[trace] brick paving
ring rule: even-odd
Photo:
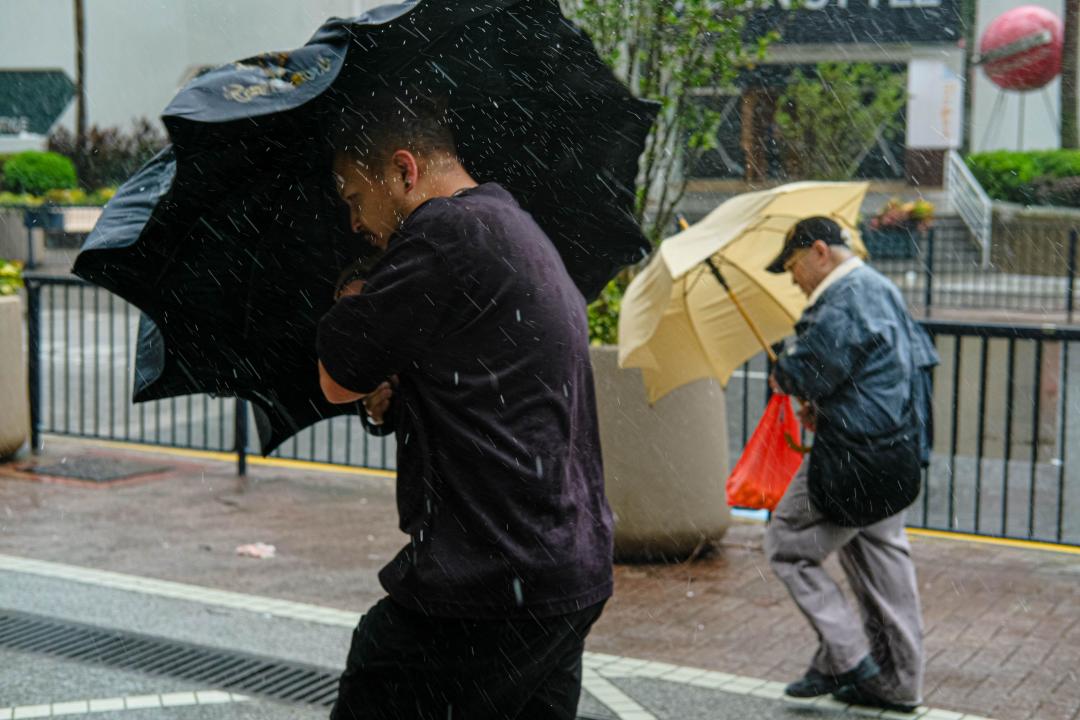
[[[49,439],[48,457],[99,455],[128,459],[149,458],[171,470],[146,481],[112,487],[89,487],[39,481],[15,469],[20,463],[0,465],[0,552],[360,611],[382,594],[374,573],[404,542],[397,529],[391,478],[253,465],[247,485],[240,486],[227,463]],[[928,659],[925,702],[930,706],[1006,720],[1027,718],[1080,720],[1080,555],[912,535],[923,601]],[[768,568],[761,549],[763,526],[737,523],[715,550],[694,562],[675,565],[618,565],[615,595],[590,638],[591,651],[656,660],[784,682],[802,673],[815,644],[814,636]],[[257,540],[277,545],[278,557],[262,561],[236,557],[234,547]]]

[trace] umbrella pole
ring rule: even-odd
[[[745,321],[772,363],[777,362],[777,356],[770,346],[766,341],[761,332],[727,282],[720,271],[711,258],[707,258],[706,262],[712,273],[719,283],[725,290],[738,311]]]
[[[738,311],[745,321],[772,363],[777,362],[777,356],[765,339],[759,329],[729,285],[718,268],[710,257],[705,261],[715,278],[725,290]],[[681,230],[689,229],[689,223],[683,215],[679,214],[677,220]]]

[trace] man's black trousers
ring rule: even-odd
[[[575,716],[581,689],[583,641],[603,609],[604,602],[569,614],[552,617],[499,620],[448,619],[424,616],[384,597],[363,616],[354,633],[344,673],[340,681],[339,697],[330,715],[331,720],[572,720]]]

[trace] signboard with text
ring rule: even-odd
[[[0,135],[17,135],[24,132],[42,135],[47,135],[53,125],[68,106],[74,93],[74,84],[62,70],[0,70]]]
[[[745,34],[748,39],[759,37],[770,31],[776,31],[780,36],[779,44],[867,43],[872,44],[956,44],[963,37],[960,13],[961,0],[751,0],[747,4],[748,17]]]

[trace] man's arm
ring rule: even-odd
[[[321,389],[327,401],[333,404],[345,404],[358,401],[364,398],[366,394],[353,391],[346,388],[339,384],[330,376],[321,360],[318,362],[319,380]]]
[[[342,296],[319,323],[317,338],[320,386],[328,401],[337,404],[352,403],[373,395],[372,402],[380,399],[379,388],[392,376],[406,368],[418,368],[431,350],[432,345],[445,329],[445,314],[450,302],[449,273],[432,245],[421,239],[407,239],[390,248],[379,269],[368,281],[361,294]]]
[[[784,392],[815,403],[835,393],[840,386],[849,379],[863,357],[863,343],[867,341],[864,330],[858,327],[850,315],[839,308],[826,306],[818,310],[807,324],[800,329],[800,335],[779,355],[774,372],[775,383]]]

